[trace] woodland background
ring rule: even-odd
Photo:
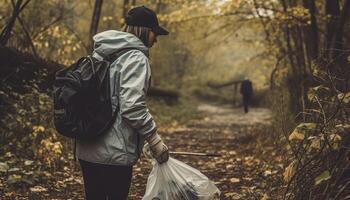
[[[38,199],[50,196],[51,190],[44,185],[74,166],[70,140],[56,134],[52,121],[52,107],[51,88],[55,71],[71,64],[79,58],[91,52],[91,36],[97,32],[110,29],[120,29],[124,25],[123,16],[132,6],[145,5],[159,13],[160,23],[171,31],[169,36],[159,37],[158,42],[151,50],[153,92],[148,102],[151,110],[160,126],[165,129],[186,123],[189,119],[199,119],[203,116],[196,111],[196,106],[203,101],[240,105],[240,96],[237,89],[239,81],[247,77],[254,83],[254,105],[268,107],[272,112],[272,124],[255,131],[257,137],[264,132],[263,140],[273,146],[273,151],[282,156],[280,162],[283,169],[273,177],[275,182],[280,183],[276,193],[268,190],[251,198],[296,199],[350,199],[350,164],[349,160],[350,134],[349,114],[350,110],[350,0],[108,0],[85,1],[79,0],[0,0],[0,165],[0,194],[4,199],[25,198],[36,193]]]

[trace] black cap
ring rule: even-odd
[[[160,26],[159,27],[158,19],[155,12],[148,8],[144,6],[139,6],[141,7],[136,7],[129,10],[125,18],[126,23],[127,25],[138,26],[146,27],[151,28],[153,32],[159,35],[168,35],[169,33],[167,30]]]

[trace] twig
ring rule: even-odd
[[[347,182],[339,191],[336,195],[334,199],[336,199],[334,200],[338,199],[343,192],[350,184],[350,180],[348,181]]]
[[[319,106],[322,111],[321,113],[322,113],[325,126],[327,123],[327,118],[324,110],[322,105],[319,100],[317,96],[315,94],[315,98]]]
[[[170,152],[170,154],[175,155],[195,156],[200,156],[215,157],[221,157],[221,155],[219,154],[203,153],[199,153],[187,152]]]
[[[19,22],[27,38],[32,51],[35,57],[38,59],[39,57],[36,50],[34,45],[32,39],[28,30],[25,26],[23,21],[20,16],[17,16]]]

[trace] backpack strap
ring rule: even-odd
[[[144,54],[143,52],[136,48],[126,48],[121,50],[120,50],[110,54],[110,55],[102,57],[103,59],[103,60],[107,61],[111,64],[121,56],[126,53],[132,50],[137,50],[143,53]],[[107,124],[105,128],[110,128],[115,121],[116,121],[117,115],[119,111],[119,101],[118,104],[114,112],[113,113],[112,120]],[[74,139],[74,141],[73,154],[75,163],[78,162],[78,159],[76,155],[76,139]],[[88,56],[88,57],[81,58],[78,62],[82,62],[84,60],[88,59],[92,64],[93,67],[93,62],[92,57]],[[93,70],[94,72],[94,67],[93,68],[92,66]],[[100,56],[99,53],[98,55]],[[106,131],[105,129],[104,131]]]
[[[107,56],[104,57],[104,61],[105,60],[111,63],[113,62],[121,56],[126,53],[132,50],[137,50],[143,53],[142,51],[137,48],[129,47],[131,48],[125,48],[112,53]]]

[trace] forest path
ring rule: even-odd
[[[282,185],[281,176],[283,172],[282,155],[274,151],[273,145],[268,138],[272,136],[269,126],[271,122],[271,112],[264,108],[252,108],[248,114],[244,114],[242,108],[233,108],[229,105],[219,105],[203,103],[198,106],[198,110],[203,116],[199,119],[192,119],[185,123],[176,123],[160,128],[159,132],[171,151],[179,151],[213,153],[223,155],[219,157],[213,157],[183,156],[177,155],[173,157],[199,170],[215,183],[222,193],[222,199],[261,199],[266,195],[271,199],[277,199]],[[69,161],[63,171],[58,170],[53,172],[44,170],[40,174],[40,182],[30,188],[6,188],[3,192],[1,188],[5,183],[5,176],[0,176],[0,199],[53,199],[58,200],[65,199],[75,200],[84,199],[83,182],[79,165]],[[143,156],[134,168],[132,183],[129,195],[129,200],[140,200],[145,192],[147,179],[152,167],[151,163]]]
[[[222,193],[222,199],[260,199],[265,195],[272,197],[280,184],[275,175],[281,173],[283,167],[280,163],[281,157],[276,155],[271,144],[265,140],[261,132],[265,128],[269,126],[271,117],[271,111],[265,108],[252,108],[249,113],[244,114],[243,108],[233,108],[229,105],[218,105],[203,103],[198,106],[198,111],[202,113],[204,117],[198,120],[192,120],[185,124],[174,123],[171,127],[164,128],[159,131],[171,151],[180,151],[195,152],[214,153],[221,154],[221,157],[175,156],[174,157],[191,166],[197,169],[214,181]],[[140,161],[134,169],[134,177],[132,187],[130,193],[130,199],[140,199],[144,193],[147,177],[150,171],[151,165],[144,157]]]
[[[185,156],[177,155],[173,157],[199,170],[215,183],[222,193],[222,199],[261,199],[266,195],[271,199],[280,199],[276,196],[281,190],[281,175],[283,171],[282,159],[280,155],[274,151],[274,147],[269,140],[271,133],[269,129],[271,114],[269,110],[264,108],[252,108],[248,114],[244,114],[242,108],[233,108],[229,105],[218,105],[203,103],[198,106],[198,111],[202,113],[203,118],[190,120],[184,124],[175,122],[171,125],[159,129],[160,134],[171,151],[179,151],[213,153],[221,154],[221,157]],[[0,199],[52,199],[67,199],[75,200],[84,199],[83,182],[79,165],[77,164],[70,167],[65,167],[63,171],[55,171],[54,173],[42,172],[41,181],[37,185],[29,190],[25,188],[13,190],[10,188],[6,189],[5,194],[0,191]],[[129,195],[129,200],[140,200],[145,192],[147,179],[152,167],[151,163],[143,155],[135,167],[134,165],[132,184]],[[2,178],[0,180],[0,187],[3,183]]]

